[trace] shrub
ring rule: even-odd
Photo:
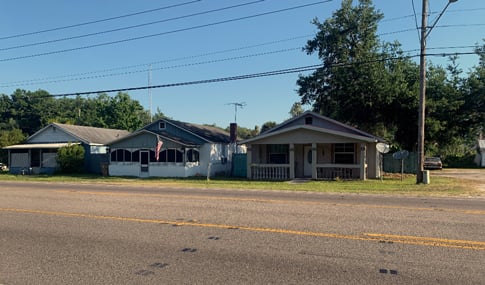
[[[58,150],[57,155],[57,160],[59,164],[61,172],[66,173],[79,173],[84,171],[83,167],[84,163],[84,153],[85,153],[84,149],[81,145],[75,144],[69,144],[68,146],[62,147]]]

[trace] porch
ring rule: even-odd
[[[310,178],[316,180],[357,179],[365,180],[367,176],[367,168],[366,157],[367,143],[328,143],[296,144],[254,144],[248,147],[247,154],[247,178],[255,180],[273,180],[278,181],[291,180],[297,178]]]

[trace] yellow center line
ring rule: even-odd
[[[364,233],[361,235],[348,235],[331,233],[304,231],[261,227],[241,226],[218,224],[178,221],[173,221],[157,219],[131,218],[127,217],[96,215],[77,213],[61,212],[37,210],[22,209],[4,208],[0,208],[0,212],[6,212],[43,215],[66,217],[86,218],[90,219],[122,221],[131,222],[146,223],[167,224],[171,225],[226,229],[235,229],[256,232],[262,232],[319,237],[339,239],[366,241],[381,241],[399,243],[404,244],[421,245],[439,247],[453,248],[477,250],[485,250],[485,242],[478,241],[460,240],[427,237],[407,236],[373,233]]]
[[[365,208],[388,209],[435,212],[447,212],[477,215],[485,215],[485,210],[461,210],[445,208],[408,207],[404,206],[379,205],[350,203],[333,203],[310,201],[281,200],[271,199],[261,199],[249,198],[229,197],[211,196],[189,195],[161,194],[137,193],[126,193],[108,192],[86,191],[57,190],[58,193],[70,194],[87,195],[110,196],[136,196],[153,197],[176,198],[178,199],[185,198],[207,200],[221,200],[238,201],[249,202],[272,203],[277,203],[281,204],[294,203],[310,205],[322,205],[346,207],[361,207]]]
[[[462,240],[450,239],[427,237],[410,236],[396,235],[385,234],[369,233],[363,233],[364,236],[372,237],[378,239],[382,239],[386,241],[390,241],[398,243],[414,244],[419,245],[427,245],[443,247],[470,249],[485,250],[485,242],[478,241]]]

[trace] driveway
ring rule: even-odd
[[[485,191],[485,167],[480,169],[447,169],[431,171],[430,173],[431,177],[440,177],[438,176],[447,177],[451,177],[468,181],[470,183],[476,184],[477,187],[483,191]]]

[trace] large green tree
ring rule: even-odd
[[[309,75],[301,75],[296,83],[299,87],[298,92],[302,104],[311,104],[314,111],[383,137],[393,144],[410,149],[414,147],[418,131],[409,132],[416,129],[417,115],[417,96],[418,70],[417,65],[404,56],[398,42],[392,43],[381,42],[377,34],[378,23],[383,18],[383,14],[376,10],[371,0],[359,0],[355,6],[352,0],[343,0],[340,9],[333,13],[332,17],[323,22],[313,21],[317,28],[316,37],[306,43],[305,51],[310,55],[316,54],[322,62],[322,66]]]

